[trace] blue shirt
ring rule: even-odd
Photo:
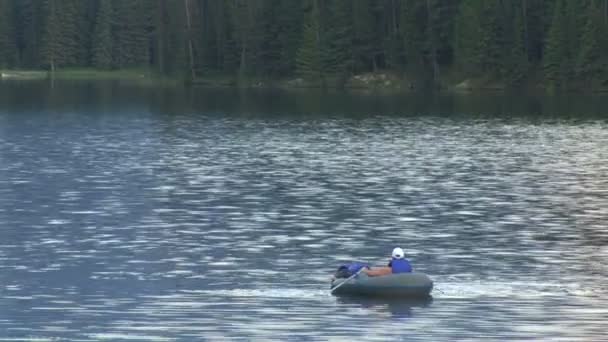
[[[393,259],[389,262],[388,266],[392,268],[392,273],[410,273],[412,272],[412,268],[408,260],[404,259]]]

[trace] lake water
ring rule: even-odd
[[[346,341],[560,340],[565,341],[607,341],[608,334],[608,97],[529,98],[513,96],[435,96],[215,90],[133,86],[111,83],[59,83],[52,89],[42,82],[0,83],[0,341],[108,340],[155,341],[233,340]],[[430,301],[344,300],[328,295],[329,277],[341,262],[356,260],[382,265],[395,245],[403,247],[416,270],[431,275],[436,288]]]

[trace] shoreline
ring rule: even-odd
[[[51,72],[46,70],[28,70],[0,69],[0,81],[41,81],[45,80],[52,81],[123,81],[127,81],[141,83],[151,83],[155,84],[170,83],[178,84],[179,80],[175,78],[160,76],[149,70],[141,69],[102,70],[87,68],[75,68],[73,69],[63,69],[57,70],[51,77]]]
[[[186,80],[173,76],[162,76],[150,70],[142,69],[101,70],[89,68],[70,68],[56,70],[52,78],[49,71],[43,70],[30,70],[0,69],[0,81],[39,81],[43,80],[56,81],[121,81],[157,85],[180,85],[214,88],[261,89],[281,89],[286,90],[293,89],[361,91],[373,91],[399,93],[407,93],[423,91],[434,91],[464,94],[489,93],[506,93],[521,92],[531,94],[548,95],[566,93],[608,94],[608,86],[586,86],[581,83],[572,85],[565,89],[554,89],[548,84],[541,82],[523,82],[518,86],[508,86],[503,82],[486,78],[465,78],[455,82],[445,79],[441,79],[438,87],[419,86],[416,81],[412,81],[387,72],[379,72],[354,75],[345,80],[341,80],[328,78],[321,81],[310,81],[299,77],[285,78],[240,77],[227,75],[217,75],[198,78],[194,80]]]

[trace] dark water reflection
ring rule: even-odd
[[[108,84],[58,84],[53,90],[41,83],[0,83],[0,339],[11,340],[241,340],[456,340],[461,339],[603,341],[608,320],[606,275],[608,254],[608,123],[605,119],[606,97],[535,98],[496,96],[469,97],[299,93],[161,88]],[[430,274],[437,284],[433,300],[424,303],[332,298],[328,293],[328,276],[341,261],[357,259],[379,264],[394,245],[402,245],[417,270]]]
[[[344,308],[361,308],[380,315],[385,315],[388,313],[392,318],[405,319],[413,317],[415,310],[427,308],[434,302],[432,297],[418,299],[414,298],[410,299],[404,298],[399,299],[378,297],[379,298],[367,298],[358,296],[360,297],[341,297],[337,298],[337,303],[344,304]]]

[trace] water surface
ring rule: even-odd
[[[604,341],[608,319],[608,162],[608,123],[604,116],[608,99],[600,97],[531,98],[490,95],[475,97],[253,91],[186,89],[86,83],[59,84],[51,90],[45,83],[0,83],[0,339],[11,341],[34,340],[178,340],[363,340],[523,340]],[[404,248],[415,269],[430,275],[437,285],[431,301],[390,301],[339,299],[328,295],[328,277],[340,263],[354,259],[381,265],[396,244]]]

